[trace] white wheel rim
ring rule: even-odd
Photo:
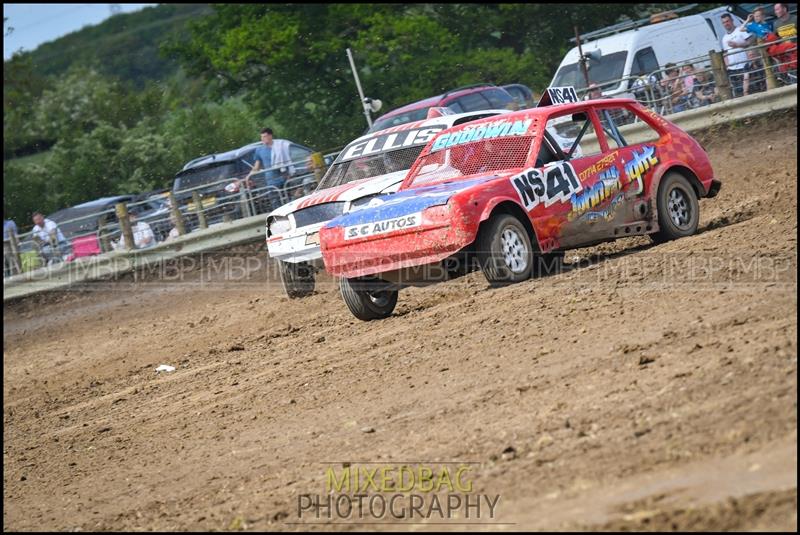
[[[691,207],[685,194],[680,188],[673,188],[670,192],[668,198],[668,209],[669,217],[676,226],[682,229],[689,226],[691,219]]]
[[[523,239],[519,232],[514,227],[505,227],[501,234],[500,239],[503,257],[506,267],[514,273],[522,273],[527,267],[528,259],[527,248]]]

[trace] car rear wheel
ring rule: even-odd
[[[304,262],[297,263],[293,263],[278,261],[281,281],[286,294],[290,298],[301,298],[313,294],[315,287],[315,275],[313,267]]]
[[[383,280],[371,277],[363,277],[354,279],[340,278],[340,288],[342,297],[352,314],[360,320],[367,321],[389,317],[395,308],[398,298],[398,290],[393,288],[390,284]]]
[[[671,171],[665,175],[660,182],[657,195],[657,208],[659,231],[651,235],[651,239],[656,243],[660,243],[691,235],[696,232],[699,221],[699,204],[697,196],[689,181],[682,175]]]
[[[498,214],[489,219],[482,227],[478,237],[478,249],[477,253],[480,264],[487,281],[493,286],[500,286],[520,282],[531,277],[533,265],[533,249],[529,235],[523,224],[514,216],[507,214]]]

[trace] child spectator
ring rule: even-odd
[[[749,14],[747,18],[739,28],[739,32],[749,32],[757,37],[759,44],[763,42],[768,34],[773,33],[772,25],[764,20],[765,19],[764,8],[759,7]]]

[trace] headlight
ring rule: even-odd
[[[270,236],[283,234],[291,230],[291,224],[288,217],[284,216],[273,216],[268,223],[268,228]]]
[[[372,206],[377,206],[383,203],[379,200],[380,194],[375,194],[363,197],[351,202],[349,211],[351,212],[355,211]]]

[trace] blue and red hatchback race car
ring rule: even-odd
[[[699,222],[699,198],[715,196],[720,187],[705,151],[692,137],[663,118],[630,99],[609,99],[545,106],[477,121],[439,132],[425,147],[396,193],[375,198],[367,208],[331,220],[319,233],[326,270],[339,278],[342,295],[351,312],[362,321],[388,317],[396,305],[399,288],[427,284],[465,273],[477,265],[492,286],[520,282],[535,274],[557,269],[565,250],[632,235],[648,234],[657,242],[692,235]],[[563,137],[572,141],[571,147],[563,151]],[[554,128],[562,138],[560,144],[550,133]]]

